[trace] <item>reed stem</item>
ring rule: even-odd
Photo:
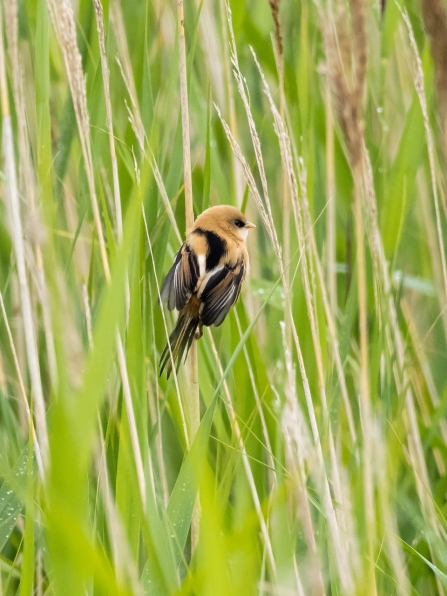
[[[180,88],[182,123],[182,132],[184,175],[186,231],[193,226],[194,218],[191,167],[188,101],[186,55],[184,23],[184,11],[183,0],[178,0],[177,10],[178,20],[179,64]],[[187,403],[186,407],[189,425],[190,441],[191,445],[200,423],[200,410],[197,353],[197,346],[193,341],[189,354]],[[198,540],[200,516],[200,510],[199,501],[197,500],[193,516],[191,528],[191,551],[194,552]]]

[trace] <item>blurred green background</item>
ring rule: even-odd
[[[257,226],[248,243],[252,269],[236,306],[222,325],[197,341],[201,423],[196,433],[188,366],[168,380],[158,375],[158,359],[176,318],[158,305],[158,291],[185,234],[185,209],[177,2],[164,0],[2,0],[0,63],[3,144],[0,193],[0,595],[251,595],[444,595],[447,589],[446,362],[447,316],[446,218],[447,96],[447,7],[445,0],[323,1],[291,0],[185,0],[184,11],[193,198],[195,215],[212,204],[237,204]]]

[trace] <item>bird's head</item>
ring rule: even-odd
[[[208,209],[201,214],[195,222],[195,226],[215,232],[225,238],[226,234],[242,241],[246,241],[248,234],[248,230],[257,226],[248,221],[244,214],[235,207],[228,205],[220,205]]]

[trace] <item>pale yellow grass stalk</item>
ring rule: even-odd
[[[35,270],[38,292],[42,306],[43,324],[46,342],[49,370],[53,387],[56,391],[58,384],[58,375],[48,291],[43,264],[43,258],[40,243],[44,235],[40,220],[40,215],[36,203],[36,183],[29,150],[30,145],[25,110],[25,98],[22,66],[19,55],[18,40],[18,7],[17,0],[10,0],[5,3],[6,24],[13,88],[13,99],[17,116],[19,154],[20,158],[19,167],[19,192],[26,197],[30,208],[27,227],[30,240],[34,246],[35,260]]]
[[[432,257],[432,261],[440,260],[442,272],[443,290],[443,296],[438,296],[440,309],[443,314],[444,332],[447,337],[447,311],[445,307],[447,304],[447,268],[445,248],[441,220],[441,214],[438,193],[438,186],[436,174],[435,151],[433,136],[429,120],[425,90],[424,76],[421,59],[414,35],[413,29],[406,10],[400,10],[408,32],[413,58],[413,77],[415,87],[419,100],[423,117],[429,160],[431,181],[434,203],[436,219],[436,226],[437,238],[439,246],[438,254]]]
[[[170,221],[173,229],[176,235],[179,245],[183,244],[183,241],[175,219],[175,217],[160,171],[157,163],[155,157],[151,150],[150,155],[150,161],[155,180]]]
[[[23,321],[27,355],[35,408],[36,426],[44,470],[48,463],[48,435],[46,421],[46,408],[41,381],[40,368],[32,310],[30,292],[27,276],[27,270],[25,258],[25,247],[20,210],[20,201],[17,183],[12,124],[9,106],[3,33],[3,18],[2,11],[0,8],[0,81],[1,105],[3,120],[3,141],[6,181],[8,192],[11,233],[16,259],[20,291],[20,303]]]
[[[413,468],[416,487],[421,503],[423,512],[427,519],[428,525],[434,529],[436,534],[442,531],[438,522],[434,504],[422,442],[419,430],[412,389],[406,368],[405,353],[405,344],[398,324],[396,309],[392,295],[388,269],[377,221],[377,208],[372,178],[372,170],[370,160],[365,148],[364,158],[366,170],[367,206],[371,231],[371,237],[370,241],[373,251],[373,261],[376,271],[376,275],[380,275],[380,280],[383,285],[383,290],[388,300],[386,304],[388,319],[386,332],[389,343],[390,354],[395,354],[397,365],[394,369],[395,382],[398,392],[405,395],[406,410],[407,414],[405,418],[410,458],[410,463]]]
[[[347,557],[342,546],[340,535],[331,500],[324,464],[323,456],[316,422],[313,405],[307,380],[297,332],[293,324],[291,309],[289,304],[290,316],[288,320],[292,321],[293,333],[301,370],[308,408],[311,418],[314,435],[319,451],[321,470],[323,474],[323,488],[336,560],[337,559],[340,578],[347,593],[351,593],[353,588],[353,580]],[[268,228],[276,254],[280,271],[283,277],[284,270],[282,259],[273,219],[264,168],[261,148],[254,121],[252,117],[242,75],[239,69],[231,19],[231,12],[227,3],[227,10],[232,48],[232,61],[239,92],[243,100],[261,179],[267,211]],[[323,404],[326,404],[324,378],[322,371],[322,361],[319,340],[313,312],[311,295],[307,281],[308,290],[306,294],[308,302],[308,312],[310,317],[317,362],[319,366],[319,383]],[[233,149],[240,160],[250,189],[258,204],[262,215],[262,203],[249,168],[245,167],[242,153],[232,137],[227,125],[223,122],[225,130]],[[337,485],[337,464],[333,442],[330,434],[331,451],[334,479]],[[288,304],[288,288],[285,286],[286,301]],[[305,264],[302,270],[306,271]],[[303,279],[308,279],[305,274]],[[283,283],[288,283],[283,279]]]
[[[360,370],[358,391],[359,395],[359,406],[362,423],[363,441],[363,480],[368,558],[365,563],[367,580],[366,593],[373,595],[377,594],[374,559],[376,525],[375,518],[373,466],[372,467],[373,447],[372,435],[373,427],[369,381],[368,320],[366,261],[364,244],[365,222],[366,217],[363,209],[364,198],[367,194],[365,182],[363,150],[364,150],[362,108],[366,74],[367,54],[366,5],[362,0],[357,0],[351,4],[352,20],[352,32],[348,31],[347,20],[348,9],[343,2],[338,3],[338,20],[333,24],[333,16],[330,12],[322,18],[327,62],[327,73],[337,100],[338,115],[345,137],[354,183],[354,204],[358,290],[360,351],[359,358]]]
[[[115,205],[115,216],[119,242],[122,242],[123,229],[122,212],[120,191],[117,160],[115,145],[115,140],[113,127],[112,106],[110,96],[110,75],[105,48],[103,14],[103,8],[100,0],[93,0],[94,7],[96,15],[97,27],[100,50],[105,102],[106,108],[107,122],[112,168],[113,186]]]
[[[186,230],[191,229],[194,223],[191,165],[189,119],[187,77],[187,67],[184,22],[184,11],[183,0],[178,0],[177,6],[178,26],[179,61],[180,92],[182,123],[182,134],[185,202]],[[189,367],[189,389],[188,404],[190,431],[190,437],[191,443],[200,424],[200,400],[198,376],[197,343],[193,341],[188,355]],[[194,550],[198,542],[200,517],[200,505],[197,499],[191,526],[191,549]]]
[[[379,432],[376,426],[375,455],[375,465],[378,482],[378,497],[380,512],[385,530],[384,540],[386,549],[393,569],[399,596],[409,596],[411,593],[411,585],[406,570],[406,566],[405,555],[402,550],[400,542],[397,540],[398,532],[397,523],[394,512],[390,506],[391,499],[390,488],[393,485],[392,478],[394,471],[392,467],[395,463],[387,461],[386,443],[384,437]]]
[[[330,90],[330,84],[326,76],[325,87],[325,103],[326,125],[326,187],[327,217],[326,232],[327,236],[326,241],[326,271],[329,302],[334,319],[337,315],[338,310],[337,293],[336,260],[336,206],[335,183],[334,134],[334,127],[332,101]]]
[[[397,390],[405,395],[407,435],[409,448],[410,462],[413,468],[416,487],[428,525],[434,528],[436,533],[440,531],[436,515],[421,438],[419,431],[413,396],[405,365],[405,346],[398,323],[396,309],[392,294],[388,268],[377,219],[377,203],[375,195],[371,162],[366,148],[363,131],[358,122],[352,121],[349,115],[353,113],[348,104],[351,98],[359,100],[359,94],[355,88],[352,96],[347,90],[344,74],[345,65],[340,63],[340,54],[350,55],[351,50],[347,36],[342,35],[342,40],[334,41],[332,23],[325,25],[326,52],[329,65],[329,73],[339,115],[349,152],[354,159],[360,159],[362,176],[364,187],[364,199],[363,208],[367,233],[373,261],[377,305],[379,317],[384,315],[383,320],[390,355],[396,357],[397,366],[393,367]],[[437,580],[439,593],[443,594],[442,587]],[[364,73],[364,68],[359,70]],[[340,47],[341,51],[336,50]]]
[[[151,420],[156,424],[158,429],[155,440],[155,446],[158,465],[160,473],[164,507],[167,508],[169,501],[169,488],[166,473],[166,468],[163,456],[163,436],[160,407],[159,388],[157,369],[152,377],[152,371],[147,369],[146,385],[148,396],[148,403]],[[153,345],[153,354],[157,353],[155,345],[155,328],[152,317],[152,332],[154,340]],[[149,298],[152,299],[153,297],[149,286]]]
[[[226,17],[225,12],[226,0],[219,0],[220,15],[222,26],[222,59],[225,81],[227,106],[228,112],[228,120],[231,132],[236,139],[238,138],[236,113],[234,97],[231,82],[231,64],[228,35],[228,31],[226,25]],[[242,206],[244,183],[241,167],[233,152],[231,152],[233,173],[235,185],[235,194],[236,204],[239,209]]]
[[[122,585],[127,577],[132,587],[132,593],[136,596],[143,596],[143,589],[139,580],[139,572],[133,556],[131,547],[128,542],[127,535],[117,505],[113,498],[107,466],[106,451],[106,447],[100,420],[98,416],[98,426],[100,434],[100,451],[98,448],[95,455],[95,461],[98,477],[98,491],[102,494],[105,512],[112,550],[114,563],[114,568],[118,580]]]
[[[232,23],[231,10],[227,1],[226,3],[227,19],[229,28],[231,53],[231,61],[233,65],[233,73],[236,81],[239,94],[243,102],[256,159],[258,169],[262,186],[265,208],[258,192],[253,194],[253,182],[250,180],[249,186],[261,212],[264,222],[268,221],[270,225],[266,226],[273,243],[273,247],[279,264],[281,263],[280,269],[281,275],[287,286],[287,282],[284,279],[284,270],[281,250],[278,239],[272,213],[267,180],[263,160],[260,140],[257,132],[255,123],[251,113],[250,103],[247,95],[245,82],[239,67],[237,52]],[[240,150],[236,157],[241,161],[242,152]],[[242,164],[245,177],[247,174],[247,167]],[[287,294],[288,288],[285,288]]]
[[[110,271],[102,227],[94,180],[94,170],[91,150],[89,117],[87,107],[86,87],[85,76],[82,69],[82,60],[77,44],[75,23],[73,9],[70,0],[47,0],[47,4],[53,25],[63,56],[74,107],[85,165],[95,225],[99,243],[102,262],[106,279],[110,281]]]
[[[298,183],[294,170],[291,147],[291,141],[282,118],[273,100],[268,84],[253,49],[252,53],[263,83],[265,93],[269,101],[274,119],[275,131],[278,137],[282,159],[291,196],[297,235],[301,249],[308,246],[308,242],[312,246],[313,258],[309,251],[308,257],[311,264],[315,260],[329,328],[333,351],[336,362],[340,384],[350,431],[353,442],[356,441],[355,427],[348,395],[343,367],[339,356],[337,333],[333,315],[329,307],[324,278],[320,261],[316,248],[315,237],[307,207],[306,184],[305,177],[304,162],[298,158],[300,166],[300,188],[302,195],[302,199],[300,203]],[[306,297],[309,314],[313,321],[313,329],[316,330],[316,317],[313,313],[315,305],[315,296],[312,296],[310,278],[308,273],[306,252],[303,252],[303,280],[306,290]],[[315,348],[318,354],[320,349],[318,337],[315,336]],[[322,379],[322,370],[320,370],[320,382]]]
[[[242,460],[248,483],[260,525],[264,546],[272,573],[276,578],[276,566],[273,553],[273,550],[267,525],[265,520],[251,467],[238,421],[236,415],[227,382],[224,380],[223,385],[227,409],[233,431],[242,456]],[[210,329],[208,327],[208,334],[213,353],[220,377],[223,377],[224,373],[213,337]]]
[[[414,371],[412,376],[416,377],[418,371],[422,372],[426,387],[433,409],[439,408],[440,404],[440,399],[434,378],[433,378],[431,369],[429,365],[423,341],[419,336],[416,321],[407,300],[404,297],[401,301],[401,308],[407,324],[412,343],[414,347],[415,357],[419,367]],[[439,419],[439,428],[444,442],[447,446],[447,421],[444,417]],[[438,467],[441,474],[445,476],[446,470],[444,457],[440,463],[439,461]]]
[[[28,399],[18,359],[13,337],[9,323],[2,294],[0,291],[0,305],[7,333],[19,385],[20,392],[31,432],[32,438],[34,445],[36,460],[41,478],[44,479],[44,470],[41,452],[34,425],[32,418]]]
[[[110,270],[96,193],[90,138],[89,117],[87,106],[86,87],[85,77],[82,68],[82,59],[77,45],[75,24],[73,10],[70,0],[47,0],[48,8],[63,56],[74,106],[89,189],[96,230],[98,237],[105,278],[107,283],[111,281]],[[139,442],[135,416],[131,394],[122,340],[118,328],[116,334],[116,344],[119,367],[123,385],[123,391],[128,418],[137,476],[141,500],[144,506],[146,502],[146,494],[143,459]]]
[[[367,525],[368,549],[367,578],[370,588],[369,594],[377,594],[375,577],[374,556],[375,515],[374,498],[374,483],[372,475],[373,442],[372,435],[372,427],[373,423],[370,400],[369,369],[368,336],[368,314],[366,268],[364,241],[363,196],[363,188],[361,171],[354,171],[354,202],[356,241],[357,250],[356,254],[358,285],[359,325],[360,347],[359,402],[360,415],[362,423],[363,439],[364,494],[365,506],[365,516]]]
[[[415,482],[423,513],[427,520],[428,525],[434,529],[436,534],[442,532],[435,509],[422,442],[419,430],[412,389],[406,368],[405,353],[405,344],[398,324],[396,309],[392,295],[388,269],[377,220],[377,206],[374,189],[371,163],[368,154],[364,146],[363,155],[365,166],[365,182],[367,193],[366,207],[368,214],[371,238],[370,242],[376,275],[380,276],[380,281],[383,286],[383,291],[387,299],[385,306],[388,317],[386,321],[386,333],[389,344],[390,353],[396,355],[397,365],[394,369],[395,382],[398,392],[405,395],[406,410],[407,414],[405,418],[410,458],[410,463],[413,467]],[[439,582],[437,582],[440,595],[444,593]]]
[[[287,344],[285,323],[281,324],[287,376],[285,392],[286,400],[281,423],[284,435],[286,465],[288,470],[292,472],[292,477],[295,482],[298,516],[301,521],[308,550],[308,558],[310,571],[309,575],[311,584],[310,588],[314,596],[324,596],[325,593],[321,562],[315,538],[316,534],[311,514],[311,510],[306,485],[307,478],[306,469],[306,461],[310,470],[316,456],[299,402],[296,390],[296,376],[291,351]]]
[[[353,580],[347,557],[343,547],[339,529],[334,510],[327,477],[324,465],[324,459],[310,388],[305,369],[304,360],[297,332],[293,320],[290,304],[287,299],[289,314],[288,320],[292,321],[292,334],[298,356],[299,365],[314,438],[317,448],[319,471],[319,480],[322,484],[322,488],[327,516],[340,578],[343,587],[348,595],[353,591]],[[258,165],[260,171],[266,205],[265,209],[255,182],[254,178],[238,144],[234,138],[227,124],[222,117],[219,108],[215,106],[232,149],[242,166],[245,178],[271,239],[281,275],[284,284],[284,269],[282,259],[282,252],[279,245],[268,196],[267,181],[266,181],[260,144],[256,129],[243,83],[243,77],[238,69],[237,56],[235,57],[233,51],[233,64],[239,92],[242,97],[247,116]],[[235,39],[232,35],[231,12],[227,4],[227,9],[230,32],[230,38]],[[235,43],[232,44],[235,52]],[[285,291],[286,297],[289,292]]]
[[[243,353],[250,379],[252,389],[260,419],[264,437],[269,467],[274,470],[273,452],[269,437],[268,430],[260,397],[257,388],[256,381],[252,365],[251,364],[247,348],[244,343],[243,349]],[[243,332],[239,317],[235,309],[235,317],[240,337],[242,338]],[[276,477],[274,473],[270,473],[269,476],[272,489],[276,484]]]
[[[302,160],[298,160],[300,167],[300,182],[306,234],[303,229],[303,216],[298,195],[298,187],[292,163],[290,141],[281,117],[274,103],[261,68],[253,51],[252,52],[264,85],[264,89],[270,103],[275,123],[275,129],[279,139],[282,159],[290,186],[298,239],[303,255],[303,280],[317,362],[321,397],[327,422],[329,418],[325,389],[325,381],[323,373],[322,358],[317,322],[317,314],[315,310],[316,298],[316,292],[314,275],[312,263],[315,258],[331,337],[333,342],[333,350],[339,372],[340,384],[347,411],[349,425],[354,443],[356,439],[355,430],[341,361],[333,316],[326,297],[324,276],[322,272],[322,268],[316,248],[314,234],[307,206],[306,185],[304,165]],[[329,424],[329,444],[332,466],[332,478],[335,497],[339,504],[338,513],[339,522],[346,534],[345,522],[349,498],[346,491],[342,491],[340,476],[340,466],[336,453],[331,428]],[[308,261],[310,265],[310,272],[307,268],[306,249],[308,253]],[[350,535],[350,543],[355,544],[354,537]],[[348,555],[347,559],[352,559],[352,555]]]
[[[284,70],[284,52],[280,21],[279,16],[280,0],[269,0],[274,25],[275,51],[275,56],[279,82],[279,92],[280,114],[282,119],[285,120],[285,107]],[[291,204],[290,191],[287,177],[287,173],[283,162],[281,173],[282,211],[282,237],[283,263],[289,263],[290,259],[290,226]],[[291,342],[291,321],[288,320],[288,312],[285,308],[286,342],[290,350]],[[290,272],[288,268],[284,273],[285,279],[285,286],[290,292]]]

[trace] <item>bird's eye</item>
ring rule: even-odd
[[[242,228],[245,227],[245,223],[243,221],[237,219],[237,221],[236,219],[234,223],[238,228]]]

